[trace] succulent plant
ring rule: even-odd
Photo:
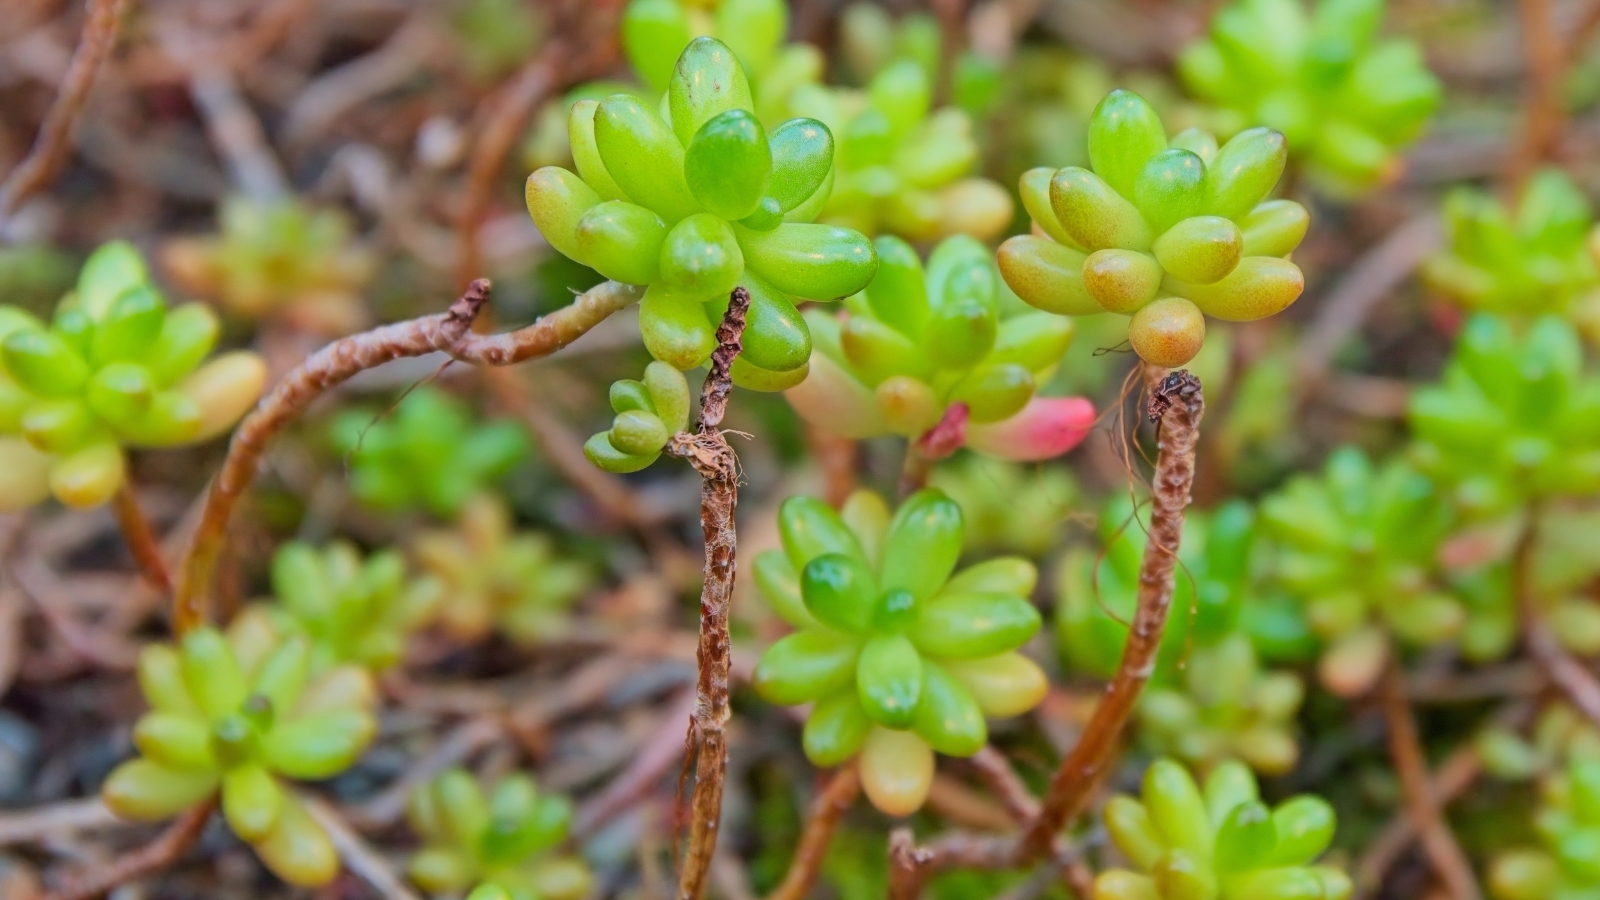
[[[793,118],[768,130],[755,115],[746,73],[727,45],[704,36],[689,43],[678,58],[663,107],[671,123],[631,95],[618,94],[596,103],[580,102],[571,110],[570,133],[578,174],[551,166],[534,172],[527,181],[527,204],[536,226],[557,251],[620,283],[648,286],[641,301],[640,325],[646,347],[655,358],[684,371],[704,364],[716,346],[715,331],[733,287],[744,286],[752,297],[741,353],[733,365],[736,382],[755,389],[780,391],[804,378],[811,339],[795,305],[798,299],[835,300],[859,291],[871,278],[878,263],[870,241],[860,233],[831,225],[812,224],[828,197],[833,173],[834,136],[815,119]]]
[[[331,337],[359,330],[368,320],[361,293],[375,273],[376,259],[353,241],[350,222],[340,211],[331,208],[315,209],[296,200],[263,202],[235,195],[222,202],[219,215],[219,234],[171,239],[161,250],[162,266],[184,289],[213,300],[232,315],[251,322],[279,316],[295,327]]]
[[[581,858],[551,853],[566,840],[572,816],[572,804],[563,796],[539,792],[532,778],[522,773],[507,774],[486,791],[468,771],[459,768],[448,770],[410,795],[406,818],[426,845],[412,857],[407,871],[414,882],[430,893],[456,893],[483,882],[471,897],[487,896],[509,900],[577,900],[590,894],[593,876]]]
[[[68,506],[91,507],[108,501],[126,481],[126,447],[168,447],[202,442],[225,432],[257,401],[267,376],[262,360],[251,352],[230,352],[204,362],[216,343],[219,326],[214,314],[199,303],[170,309],[150,282],[143,260],[130,244],[113,241],[98,248],[84,265],[75,291],[61,301],[49,326],[19,308],[0,305],[0,468],[0,509],[22,509],[53,495]]]
[[[376,689],[370,673],[348,664],[312,674],[312,644],[302,636],[280,640],[258,618],[238,620],[226,634],[206,626],[186,635],[177,647],[150,644],[141,651],[138,664],[139,683],[151,708],[135,725],[133,740],[141,756],[114,769],[102,789],[102,800],[117,816],[153,822],[179,814],[220,792],[222,810],[230,828],[282,879],[296,885],[324,885],[338,873],[338,857],[324,830],[312,819],[285,780],[325,780],[349,767],[377,734]]]
[[[1535,174],[1522,190],[1513,211],[1483,191],[1465,186],[1454,189],[1443,204],[1448,240],[1447,247],[1427,261],[1421,273],[1431,291],[1466,309],[1526,318],[1544,314],[1565,315],[1592,343],[1600,346],[1600,230],[1584,192],[1558,168],[1547,168]]]
[[[588,586],[592,577],[584,565],[556,558],[549,538],[536,532],[513,532],[510,511],[496,498],[481,494],[466,505],[452,529],[428,531],[415,540],[411,549],[423,572],[440,582],[446,599],[438,609],[438,620],[444,630],[460,641],[478,641],[497,627],[514,641],[531,644],[560,637],[568,630],[567,608]]]
[[[912,247],[896,237],[877,238],[880,267],[865,292],[849,299],[837,317],[816,310],[807,314],[817,349],[808,378],[786,395],[800,415],[824,430],[856,439],[897,433],[915,439],[944,421],[958,403],[958,440],[947,443],[946,454],[962,444],[988,456],[1012,460],[1039,460],[1063,453],[1084,438],[1094,419],[1093,407],[1083,398],[1035,398],[1035,386],[1051,372],[1072,338],[1073,324],[1060,317],[1027,311],[1009,316],[1002,300],[1003,288],[988,250],[971,237],[956,236],[937,245],[925,270]]]
[[[1541,316],[1519,331],[1504,317],[1478,313],[1464,325],[1440,383],[1418,389],[1411,398],[1409,420],[1417,441],[1413,456],[1418,466],[1452,487],[1455,501],[1470,514],[1500,513],[1534,500],[1560,495],[1583,496],[1600,493],[1600,376],[1585,370],[1582,347],[1571,324],[1553,316]]]
[[[1388,654],[1388,632],[1411,646],[1428,646],[1453,639],[1464,625],[1465,612],[1459,599],[1439,585],[1436,555],[1453,519],[1435,484],[1397,457],[1377,466],[1357,448],[1344,446],[1330,454],[1322,478],[1300,475],[1260,504],[1262,523],[1281,545],[1273,577],[1301,601],[1312,630],[1328,644],[1318,671],[1325,686],[1342,695],[1359,694],[1372,684]]]
[[[1067,520],[1081,499],[1081,489],[1071,473],[1059,467],[1012,464],[985,459],[975,454],[965,454],[932,472],[929,484],[945,493],[962,508],[965,521],[965,548],[967,552],[1013,552],[1037,559],[1055,545]]]
[[[1227,111],[1217,117],[1220,131],[1228,134],[1257,124],[1273,128],[1285,135],[1291,153],[1320,187],[1347,197],[1398,176],[1399,153],[1419,132],[1441,100],[1442,87],[1425,66],[1419,45],[1406,39],[1377,40],[1385,5],[1383,0],[1318,0],[1309,16],[1301,0],[1241,0],[1215,14],[1208,35],[1184,48],[1177,70],[1193,93]]]
[[[911,241],[926,242],[961,233],[985,241],[996,239],[1011,222],[1014,205],[1005,190],[992,180],[971,174],[980,156],[969,113],[957,107],[932,108],[934,77],[915,59],[899,58],[882,67],[862,90],[809,86],[792,92],[790,109],[821,121],[836,135],[838,150],[832,193],[822,211],[821,219],[874,235],[893,234]]]
[[[1211,134],[1192,128],[1168,139],[1159,116],[1142,97],[1120,89],[1105,96],[1089,122],[1088,147],[1091,168],[1033,169],[1023,175],[1019,192],[1035,226],[1035,234],[1010,238],[1001,246],[998,259],[1002,276],[1023,300],[1046,311],[1075,316],[1109,312],[1131,316],[1127,338],[1140,357],[1157,366],[1178,367],[1193,359],[1205,340],[1205,316],[1243,322],[1273,315],[1295,302],[1304,287],[1303,273],[1288,257],[1303,238],[1309,223],[1308,211],[1292,200],[1267,200],[1287,161],[1283,135],[1265,128],[1243,130],[1220,147]]]
[[[1154,761],[1144,774],[1141,799],[1119,794],[1108,803],[1103,814],[1108,833],[1133,868],[1101,871],[1095,882],[1094,900],[1264,900],[1268,898],[1304,898],[1308,900],[1347,900],[1354,888],[1348,876],[1338,868],[1314,863],[1331,842],[1336,823],[1334,809],[1318,795],[1299,795],[1270,808],[1260,800],[1255,777],[1242,763],[1222,763],[1205,778],[1203,791],[1181,764],[1165,759]]]
[[[381,512],[399,512],[419,506],[439,519],[452,519],[476,495],[490,488],[528,455],[530,442],[522,425],[507,419],[477,423],[467,405],[438,389],[424,386],[405,395],[387,417],[368,409],[348,410],[331,421],[328,432],[335,449],[349,460],[349,485],[360,502]]]
[[[647,366],[643,380],[624,380],[613,383],[609,393],[609,401],[616,415],[610,430],[593,435],[584,446],[585,456],[599,468],[620,473],[637,471],[650,465],[659,457],[670,438],[687,427],[690,408],[690,392],[683,374],[666,363],[653,362]]]
[[[1047,684],[1039,668],[1016,650],[1039,629],[1039,614],[1026,598],[1037,579],[1033,565],[1018,557],[997,558],[956,572],[963,527],[960,508],[936,489],[924,489],[906,500],[893,515],[879,496],[860,490],[837,512],[814,498],[790,497],[778,511],[783,548],[757,556],[754,577],[773,610],[798,630],[767,648],[756,668],[753,685],[765,700],[784,705],[813,703],[803,734],[804,751],[816,766],[835,766],[859,755],[863,789],[876,807],[893,815],[907,815],[921,806],[931,785],[935,752],[961,757],[975,754],[987,741],[986,718],[1018,715],[1041,701]]]
[[[1300,677],[1289,671],[1263,670],[1249,636],[1240,630],[1211,645],[1194,644],[1175,684],[1152,684],[1141,696],[1137,711],[1140,739],[1156,753],[1173,756],[1204,772],[1226,760],[1237,759],[1263,775],[1283,775],[1293,768],[1299,757],[1295,720],[1305,693]]]
[[[242,612],[241,616],[263,616],[268,627],[282,635],[304,636],[310,643],[312,672],[320,672],[339,664],[353,664],[381,672],[402,660],[407,639],[434,616],[444,597],[444,585],[436,578],[408,578],[403,555],[390,549],[364,559],[354,545],[340,540],[319,549],[298,540],[283,545],[272,558],[271,583],[276,603],[255,605]]]
[[[1561,773],[1545,782],[1541,805],[1533,819],[1543,847],[1511,849],[1498,855],[1491,864],[1488,881],[1490,892],[1497,900],[1580,900],[1600,890],[1600,758],[1573,759]]]

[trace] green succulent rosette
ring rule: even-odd
[[[680,371],[658,360],[648,365],[642,380],[624,380],[613,383],[609,392],[609,402],[616,415],[610,429],[592,436],[583,448],[586,456],[595,466],[608,471],[622,473],[639,471],[658,459],[671,436],[687,429],[691,398],[688,383]]]
[[[1542,800],[1532,820],[1541,842],[1540,847],[1512,849],[1496,855],[1489,868],[1488,891],[1495,900],[1581,900],[1600,892],[1600,759],[1588,757],[1573,760],[1542,786]]]
[[[1086,436],[1095,416],[1091,403],[1081,398],[1036,398],[1034,389],[1048,378],[1072,339],[1074,327],[1070,320],[1007,303],[990,251],[975,239],[964,235],[947,238],[934,249],[925,269],[912,246],[891,235],[876,239],[880,268],[865,291],[846,300],[844,311],[832,316],[819,310],[806,313],[817,348],[807,379],[785,395],[801,416],[825,431],[856,439],[895,434],[917,439],[956,412],[943,454],[963,445],[1000,459],[1040,460],[1064,453]]]
[[[432,577],[410,578],[403,555],[391,549],[363,558],[357,547],[346,541],[335,541],[319,549],[299,540],[281,546],[272,559],[270,579],[275,602],[256,604],[240,613],[240,617],[262,617],[266,627],[281,635],[305,637],[310,643],[312,672],[320,672],[344,663],[379,671],[392,667],[402,659],[408,639],[432,619],[444,599],[444,584]]]
[[[377,731],[375,683],[366,670],[345,664],[313,674],[311,642],[302,636],[279,640],[259,618],[238,619],[225,635],[210,626],[190,632],[177,647],[150,644],[141,651],[138,664],[139,683],[151,710],[138,720],[132,738],[141,755],[113,770],[100,793],[106,806],[121,817],[153,822],[172,817],[220,793],[221,808],[232,832],[251,845],[268,869],[295,885],[324,885],[338,874],[339,859],[323,828],[310,817],[286,781],[327,779],[348,768],[371,742]]]
[[[871,278],[878,264],[871,242],[857,231],[813,222],[828,197],[833,173],[834,134],[814,119],[791,119],[769,130],[755,115],[745,71],[726,44],[703,36],[682,51],[659,114],[632,96],[618,94],[598,103],[574,104],[569,131],[578,173],[550,166],[536,171],[527,180],[527,204],[537,228],[557,251],[620,283],[645,287],[639,313],[644,343],[653,357],[684,371],[706,363],[716,346],[715,330],[735,286],[745,287],[751,298],[742,351],[732,369],[736,383],[758,390],[782,390],[804,379],[812,339],[795,305],[798,299],[832,301],[857,293]]]
[[[314,208],[296,200],[259,201],[233,195],[221,202],[217,234],[170,239],[161,249],[160,262],[167,273],[185,290],[214,301],[234,317],[250,321],[278,318],[296,328],[331,337],[351,333],[365,326],[369,319],[361,294],[376,272],[375,255],[355,242],[350,221],[341,211],[331,208]]]
[[[577,900],[590,894],[595,879],[582,858],[553,852],[568,838],[573,806],[564,796],[540,792],[532,778],[519,772],[507,775],[485,790],[468,771],[458,768],[446,771],[411,795],[407,808],[407,820],[425,844],[408,863],[408,875],[419,886],[433,894],[457,894],[483,882],[471,897],[483,895],[508,900]]]
[[[1413,392],[1408,419],[1417,441],[1412,455],[1418,466],[1451,487],[1453,498],[1470,516],[1506,512],[1532,501],[1557,496],[1589,496],[1600,492],[1600,377],[1586,368],[1578,335],[1570,323],[1554,316],[1541,316],[1520,330],[1504,317],[1477,313],[1465,323],[1440,382]]]
[[[498,498],[481,494],[466,505],[452,528],[426,531],[411,544],[411,552],[424,576],[437,581],[446,600],[437,609],[437,623],[448,635],[463,643],[479,642],[497,628],[517,643],[531,645],[560,638],[571,630],[569,608],[594,580],[587,565],[559,558],[548,535],[514,529],[510,510]]]
[[[1036,233],[1009,239],[1000,248],[997,262],[1008,285],[1028,304],[1060,315],[1079,316],[1110,312],[1129,316],[1128,340],[1141,358],[1157,366],[1178,367],[1193,359],[1205,341],[1205,316],[1231,321],[1251,321],[1276,314],[1297,300],[1304,287],[1303,273],[1288,257],[1300,243],[1310,222],[1306,209],[1292,200],[1268,200],[1288,159],[1283,135],[1266,128],[1245,129],[1220,146],[1209,133],[1190,128],[1168,139],[1160,117],[1140,95],[1120,89],[1104,97],[1091,118],[1088,131],[1089,168],[1033,169],[1023,174],[1019,188]]]
[[[1425,283],[1433,293],[1462,308],[1524,318],[1550,313],[1568,318],[1592,344],[1600,345],[1600,231],[1584,191],[1558,168],[1547,168],[1536,173],[1522,189],[1514,209],[1510,210],[1483,190],[1462,186],[1449,193],[1443,211],[1447,237],[1446,248],[1428,260],[1421,271]]]
[[[170,447],[204,442],[227,431],[258,400],[267,374],[262,360],[252,352],[230,352],[205,361],[217,342],[219,322],[203,304],[188,304],[170,309],[150,282],[144,262],[132,245],[118,241],[100,246],[84,264],[75,291],[60,302],[49,325],[17,307],[0,306],[0,510],[20,510],[51,496],[71,507],[92,507],[107,502],[125,483],[125,448]]]
[[[453,519],[473,497],[491,488],[530,454],[530,443],[523,425],[507,419],[479,422],[466,404],[437,388],[425,387],[407,393],[386,416],[376,409],[349,410],[336,417],[328,427],[333,448],[347,460],[349,487],[360,502],[378,512],[393,513],[420,508],[439,519]]]
[[[1443,87],[1426,68],[1420,46],[1407,39],[1380,40],[1378,32],[1385,6],[1384,0],[1319,0],[1309,12],[1301,0],[1239,0],[1213,17],[1208,35],[1187,46],[1178,60],[1178,71],[1189,90],[1221,110],[1215,118],[1223,134],[1261,124],[1284,134],[1290,151],[1316,185],[1337,196],[1351,196],[1398,176],[1401,151],[1415,138],[1439,104]]]
[[[876,807],[893,815],[908,815],[922,805],[931,784],[935,752],[962,757],[976,753],[987,741],[986,717],[1016,716],[1040,702],[1048,685],[1041,670],[1016,650],[1039,630],[1039,614],[1027,599],[1037,578],[1033,564],[1016,557],[997,558],[956,572],[964,528],[960,507],[936,489],[925,489],[910,497],[892,514],[879,496],[861,490],[838,511],[812,498],[791,497],[781,505],[778,522],[784,549],[764,552],[754,562],[754,578],[774,611],[798,630],[767,648],[756,668],[753,683],[764,700],[783,705],[814,703],[802,734],[805,753],[816,766],[835,766],[859,755],[863,789]]]
[[[999,237],[1012,220],[1013,202],[1004,189],[994,181],[972,174],[980,159],[971,116],[959,107],[933,108],[933,79],[928,70],[915,59],[901,58],[886,64],[862,90],[803,86],[789,98],[792,111],[823,121],[838,139],[837,173],[821,219],[874,235],[892,234],[914,242],[930,242],[955,234],[967,234],[985,242]]]
[[[1271,808],[1260,799],[1256,779],[1242,763],[1223,763],[1205,777],[1203,790],[1180,763],[1161,758],[1145,771],[1140,798],[1115,795],[1102,812],[1106,830],[1132,868],[1101,871],[1094,883],[1094,900],[1263,900],[1276,897],[1309,900],[1347,900],[1354,890],[1350,878],[1339,868],[1314,862],[1329,846],[1336,827],[1335,811],[1321,796],[1299,794]]]
[[[818,83],[823,73],[823,58],[819,50],[808,43],[782,43],[789,24],[788,5],[782,0],[629,0],[622,20],[622,40],[629,63],[647,86],[657,94],[669,91],[680,54],[694,38],[713,37],[732,51],[749,79],[754,113],[765,124],[774,126],[788,118],[788,98],[798,86]]]
[[[1280,543],[1272,577],[1301,602],[1309,627],[1327,645],[1318,668],[1323,685],[1343,696],[1359,695],[1373,684],[1389,651],[1389,633],[1411,646],[1431,646],[1457,638],[1466,619],[1462,602],[1440,584],[1437,559],[1440,546],[1452,525],[1452,513],[1435,483],[1396,457],[1378,466],[1356,447],[1344,446],[1331,453],[1321,476],[1299,475],[1260,504],[1262,525]]]
[[[1243,501],[1233,501],[1208,514],[1191,511],[1186,517],[1172,606],[1150,682],[1136,708],[1139,741],[1146,747],[1207,771],[1227,759],[1242,760],[1254,770],[1271,776],[1287,772],[1299,758],[1295,719],[1305,692],[1299,677],[1289,671],[1264,669],[1247,625],[1257,601],[1258,529],[1254,511]],[[1117,670],[1137,603],[1138,577],[1149,523],[1142,517],[1136,522],[1132,501],[1124,495],[1109,500],[1099,525],[1103,551],[1078,546],[1067,551],[1058,570],[1055,628],[1058,646],[1069,669],[1108,679]]]
[[[1014,553],[1037,559],[1054,547],[1068,519],[1082,499],[1082,490],[1071,472],[1063,467],[1007,463],[983,458],[976,454],[964,454],[937,468],[930,476],[929,484],[945,493],[962,508],[966,524],[964,542],[966,553]]]

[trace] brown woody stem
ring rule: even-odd
[[[1153,669],[1173,594],[1175,569],[1183,523],[1195,475],[1195,449],[1205,405],[1200,381],[1185,370],[1169,374],[1147,369],[1147,379],[1153,384],[1147,417],[1159,425],[1149,538],[1141,563],[1136,612],[1118,669],[1074,749],[1058,767],[1040,804],[1013,782],[1016,775],[990,758],[975,759],[979,771],[1013,811],[1031,812],[1022,834],[1016,838],[947,833],[919,848],[907,828],[890,834],[890,900],[916,900],[930,875],[956,868],[999,869],[1021,867],[1048,860],[1080,894],[1092,888],[1090,874],[1059,836],[1062,828],[1085,810],[1111,762],[1122,731]]]
[[[1524,527],[1513,552],[1511,578],[1518,605],[1524,644],[1528,652],[1572,705],[1592,723],[1600,727],[1600,680],[1568,653],[1545,620],[1534,579],[1532,559],[1538,538],[1538,528],[1541,511],[1537,505],[1532,505],[1526,512]]]
[[[1153,478],[1149,534],[1139,573],[1137,608],[1117,671],[1078,742],[1058,767],[1046,791],[1038,816],[1031,821],[1017,846],[1018,862],[1039,860],[1049,852],[1053,836],[1084,811],[1111,762],[1122,731],[1153,669],[1173,596],[1174,574],[1186,508],[1189,502],[1195,471],[1195,450],[1205,403],[1199,379],[1182,370],[1166,376],[1152,392],[1147,415],[1159,423],[1158,454]]]
[[[851,806],[860,792],[860,780],[856,765],[853,761],[835,772],[814,800],[794,856],[782,882],[768,895],[767,900],[804,900],[815,880],[825,857],[838,822]]]
[[[470,325],[489,300],[490,283],[480,278],[444,313],[396,323],[341,339],[321,349],[288,374],[235,429],[224,463],[210,486],[201,522],[186,555],[174,599],[174,628],[180,635],[206,621],[218,559],[226,542],[226,529],[237,501],[252,482],[259,462],[269,442],[317,397],[360,372],[400,358],[421,356],[437,351],[466,363],[503,366],[550,354],[566,346],[613,313],[635,302],[642,295],[639,288],[608,281],[575,298],[572,304],[517,331],[493,335],[471,334]]]
[[[1454,900],[1480,900],[1482,895],[1468,860],[1444,817],[1419,737],[1415,720],[1404,695],[1404,678],[1397,660],[1397,651],[1392,647],[1380,686],[1383,709],[1388,729],[1390,752],[1400,779],[1407,812],[1417,831],[1430,864]]]
[[[150,584],[164,594],[170,593],[172,586],[171,576],[159,542],[128,484],[124,484],[114,495],[111,504],[113,514],[130,552],[141,573]]]
[[[79,44],[72,57],[59,91],[28,154],[0,185],[0,219],[10,215],[26,200],[48,184],[64,164],[69,150],[72,126],[85,104],[99,70],[114,48],[126,0],[90,0],[88,14]]]
[[[705,545],[704,585],[702,590],[696,702],[688,738],[695,751],[695,780],[690,807],[690,832],[677,892],[678,900],[696,900],[703,895],[714,855],[720,821],[727,752],[725,727],[729,717],[729,682],[731,647],[728,621],[736,570],[736,537],[734,514],[737,502],[738,461],[720,430],[732,388],[731,366],[742,349],[741,341],[750,304],[749,293],[742,287],[736,287],[716,333],[718,345],[711,358],[710,370],[702,388],[699,418],[695,433],[681,432],[671,438],[665,452],[690,462],[702,477],[701,519]]]
[[[199,839],[216,806],[216,800],[212,799],[199,804],[176,819],[152,842],[114,860],[108,865],[94,867],[80,879],[73,880],[55,892],[46,896],[46,900],[93,900],[122,885],[172,865]]]

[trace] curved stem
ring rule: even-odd
[[[813,801],[802,835],[784,879],[765,900],[804,900],[815,880],[825,857],[838,822],[852,805],[860,791],[860,780],[857,765],[853,761],[835,772]]]
[[[702,477],[701,520],[705,546],[704,584],[701,596],[696,701],[686,745],[695,748],[695,780],[690,807],[690,832],[677,892],[678,900],[697,900],[704,892],[714,856],[720,822],[727,753],[725,727],[730,716],[729,681],[732,654],[728,621],[736,570],[736,535],[734,515],[737,502],[738,460],[719,429],[732,391],[731,366],[740,351],[751,297],[743,287],[736,287],[717,331],[718,347],[711,357],[710,370],[702,388],[700,415],[694,435],[681,431],[668,442],[666,453],[689,461]]]
[[[1038,860],[1049,852],[1052,837],[1087,807],[1096,787],[1110,765],[1122,731],[1152,671],[1173,596],[1175,568],[1186,508],[1189,503],[1195,469],[1195,448],[1205,404],[1200,381],[1184,370],[1166,376],[1150,396],[1149,417],[1159,423],[1158,455],[1152,485],[1151,522],[1139,573],[1137,608],[1117,671],[1078,742],[1058,767],[1046,791],[1038,816],[1030,822],[1017,847],[1018,862]]]
[[[1585,667],[1569,655],[1545,620],[1533,581],[1532,555],[1537,543],[1540,509],[1536,503],[1526,511],[1526,521],[1512,555],[1512,588],[1516,594],[1525,648],[1575,708],[1592,723],[1600,728],[1600,681]]]
[[[99,69],[114,48],[126,0],[91,0],[80,43],[74,53],[59,91],[27,156],[0,185],[0,219],[8,216],[53,179],[65,161],[69,149],[72,126],[85,104]]]
[[[606,282],[577,297],[571,305],[516,331],[494,335],[471,334],[470,326],[489,299],[490,283],[480,278],[445,313],[397,323],[341,339],[321,349],[289,373],[236,428],[223,463],[209,489],[202,518],[184,560],[174,599],[174,627],[179,635],[206,622],[217,562],[226,542],[226,529],[237,501],[253,481],[259,461],[271,440],[317,397],[360,372],[394,360],[442,351],[457,361],[489,365],[507,365],[550,354],[571,343],[613,313],[635,302],[642,292],[637,287]]]
[[[46,896],[46,900],[93,900],[124,884],[165,868],[175,862],[198,840],[217,805],[214,797],[197,805],[172,822],[156,840],[103,866],[97,866],[83,877],[72,881],[55,892]]]
[[[1480,900],[1481,896],[1470,862],[1455,837],[1443,815],[1412,712],[1405,698],[1404,677],[1399,665],[1395,648],[1391,648],[1380,686],[1383,709],[1388,729],[1390,752],[1400,779],[1407,812],[1417,830],[1430,864],[1454,900]]]
[[[141,573],[150,584],[164,594],[172,590],[171,576],[159,543],[149,522],[143,514],[129,485],[125,482],[114,495],[112,502],[112,512],[131,554]]]

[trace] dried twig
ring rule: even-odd
[[[696,692],[686,689],[668,705],[660,731],[653,735],[624,771],[620,774],[601,792],[585,801],[576,815],[572,831],[580,839],[592,834],[616,815],[631,806],[680,759],[683,751],[682,722],[693,715],[696,708]]]
[[[1186,507],[1189,503],[1195,468],[1195,447],[1205,404],[1199,380],[1184,370],[1166,376],[1150,397],[1149,418],[1159,422],[1159,452],[1152,481],[1150,526],[1139,574],[1137,608],[1119,666],[1077,744],[1058,767],[1044,795],[1039,814],[1031,821],[1018,846],[1018,860],[1038,860],[1049,851],[1052,837],[1084,810],[1112,759],[1121,732],[1152,671],[1174,591],[1174,573]]]
[[[184,813],[170,824],[156,840],[103,866],[98,866],[47,896],[47,900],[93,900],[124,884],[165,868],[177,861],[199,838],[217,804],[214,799],[202,803]]]
[[[299,800],[309,815],[324,829],[345,867],[366,882],[384,900],[420,900],[419,896],[396,874],[392,866],[359,836],[335,809],[320,799],[301,793]]]
[[[702,388],[699,419],[695,433],[681,432],[671,438],[666,453],[688,460],[702,476],[701,519],[705,545],[704,585],[702,592],[696,705],[687,742],[693,742],[696,760],[695,782],[690,807],[690,833],[678,886],[678,900],[696,900],[703,894],[717,841],[727,752],[725,726],[730,714],[728,697],[731,645],[728,624],[736,566],[735,508],[737,503],[738,460],[719,429],[732,391],[731,366],[742,349],[742,339],[751,297],[743,287],[736,287],[716,334],[719,345],[711,357],[710,370]]]
[[[1360,327],[1375,306],[1410,276],[1417,266],[1437,249],[1444,237],[1438,214],[1426,213],[1410,220],[1390,232],[1383,240],[1366,252],[1331,291],[1321,304],[1314,319],[1306,329],[1297,352],[1300,379],[1305,385],[1322,382],[1340,348]]]
[[[86,102],[100,68],[115,46],[125,0],[90,0],[88,13],[81,38],[56,97],[27,156],[0,185],[0,218],[10,215],[26,200],[52,180],[66,160],[73,124]]]
[[[803,832],[783,881],[768,895],[767,900],[804,900],[817,876],[838,822],[852,805],[860,790],[860,779],[855,763],[851,762],[834,773],[813,800]]]
[[[978,836],[955,831],[918,848],[908,829],[898,829],[889,840],[891,900],[915,900],[928,876],[954,868],[1008,869],[1050,859],[1076,889],[1088,889],[1089,876],[1058,836],[1064,826],[1084,811],[1111,762],[1122,731],[1152,671],[1173,594],[1175,567],[1184,518],[1194,480],[1195,452],[1204,405],[1200,381],[1185,370],[1163,376],[1153,388],[1147,412],[1151,421],[1159,421],[1159,452],[1154,473],[1149,536],[1140,569],[1137,609],[1118,670],[1075,746],[1058,767],[1041,802],[1018,838]],[[1013,808],[1026,809],[1031,798],[1010,782],[1015,773],[1003,774],[987,759],[978,761],[979,770]],[[1152,381],[1159,374],[1147,369]]]
[[[1357,897],[1364,898],[1376,895],[1387,872],[1402,856],[1417,838],[1417,830],[1410,816],[1402,813],[1396,816],[1367,847],[1352,871]],[[1433,802],[1441,810],[1463,794],[1483,774],[1482,762],[1473,743],[1469,742],[1455,749],[1435,770],[1432,785]],[[1508,704],[1496,713],[1492,720],[1498,727],[1523,728],[1537,707],[1531,700],[1521,699]]]
[[[498,717],[485,715],[469,720],[457,727],[441,740],[427,756],[408,767],[404,774],[375,796],[356,807],[345,809],[344,815],[353,826],[364,830],[378,830],[393,825],[404,813],[406,804],[415,789],[478,751],[503,738],[506,729]]]
[[[1538,166],[1558,144],[1566,121],[1564,88],[1565,73],[1571,61],[1568,48],[1559,37],[1554,19],[1554,0],[1518,0],[1525,63],[1528,74],[1522,107],[1525,111],[1522,126],[1507,163],[1506,186],[1513,194],[1517,193]]]
[[[125,483],[114,495],[112,501],[112,510],[125,542],[141,573],[150,584],[163,594],[171,592],[172,586],[171,576],[161,547],[129,486]]]
[[[441,351],[462,362],[501,366],[551,354],[577,339],[605,318],[639,299],[639,288],[608,281],[577,297],[571,305],[516,331],[494,335],[470,334],[470,325],[489,299],[490,282],[480,278],[444,313],[392,324],[345,338],[328,345],[290,372],[236,428],[224,461],[209,490],[205,510],[184,563],[174,599],[174,627],[180,634],[205,621],[219,556],[226,542],[226,529],[235,504],[253,480],[257,465],[269,442],[318,396],[360,372],[393,360]]]
[[[1443,815],[1430,774],[1413,715],[1404,695],[1404,677],[1392,649],[1379,688],[1388,729],[1390,752],[1400,779],[1407,812],[1419,834],[1426,854],[1435,872],[1455,900],[1478,900],[1482,896],[1469,860],[1460,846]]]
[[[1529,654],[1545,671],[1556,686],[1581,714],[1600,727],[1600,682],[1591,671],[1574,659],[1565,649],[1546,621],[1538,600],[1532,564],[1533,551],[1537,544],[1540,509],[1535,504],[1526,511],[1524,525],[1512,555],[1512,585],[1516,595],[1524,644]]]
[[[1003,754],[988,744],[968,760],[983,781],[1000,800],[1010,814],[1019,822],[1031,821],[1039,813],[1039,803]]]
[[[70,800],[39,807],[0,814],[0,847],[45,840],[67,833],[76,833],[121,826],[125,823],[108,810],[98,796],[85,799]]]

